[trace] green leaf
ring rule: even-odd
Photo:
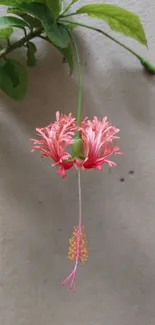
[[[63,25],[65,25],[68,29],[69,30],[71,31],[76,28],[79,27],[79,23],[76,24],[76,22],[67,22],[67,23],[63,21]]]
[[[2,58],[0,61],[0,68],[4,66],[6,64],[6,60]]]
[[[4,1],[0,1],[0,5],[13,5],[17,2],[16,1],[6,0],[2,0]],[[17,1],[18,3],[18,0]]]
[[[45,1],[48,7],[51,8],[55,16],[57,16],[60,12],[61,8],[60,7],[60,1],[58,0],[47,0]]]
[[[10,26],[22,28],[26,27],[30,27],[29,26],[24,20],[11,16],[4,16],[0,17],[0,26]]]
[[[106,4],[91,4],[82,7],[76,11],[79,14],[85,13],[87,14],[91,17],[103,20],[107,22],[110,27],[113,31],[118,32],[135,39],[141,43],[147,46],[147,41],[143,27],[138,16],[131,12],[114,5]]]
[[[0,0],[0,5],[13,6],[15,6],[23,2],[23,0]],[[36,2],[36,0],[26,0],[27,3]],[[37,0],[37,2],[43,3],[46,1],[44,0]]]
[[[45,30],[47,35],[49,38],[57,47],[62,48],[62,49],[67,47],[69,43],[69,35],[67,30],[64,25],[55,23],[54,22],[51,26],[50,23]]]
[[[59,24],[56,22],[51,10],[44,4],[38,3],[39,2],[34,2],[28,3],[24,2],[19,5],[19,8],[24,10],[28,13],[32,15],[40,20],[42,24],[49,39],[57,46],[61,48],[66,48],[69,42],[69,37],[68,33],[66,29],[63,25]]]
[[[20,17],[25,21],[26,21],[31,28],[38,28],[42,27],[42,25],[40,21],[40,20],[37,19],[26,13],[22,10],[19,9],[15,7],[9,7],[7,11],[9,13],[11,13]]]
[[[27,76],[25,68],[17,61],[13,60],[8,60],[1,66],[0,67],[0,87],[6,94],[14,99],[19,100],[23,99],[27,89]]]
[[[32,2],[32,1],[29,3],[25,1],[26,2],[21,2],[18,6],[19,9],[21,9],[37,18],[42,22],[44,22],[44,23],[48,21],[49,23],[53,23],[54,19],[54,17],[51,11],[48,7],[47,5],[37,2]]]
[[[63,55],[64,57],[65,62],[67,62],[69,66],[70,72],[70,76],[73,72],[74,68],[74,60],[72,48],[70,44],[69,43],[68,47],[67,47],[64,49],[59,49]]]
[[[28,42],[27,47],[28,47],[27,52],[27,65],[30,67],[32,67],[36,66],[36,59],[35,54],[37,51],[36,45],[32,42]]]
[[[11,35],[13,32],[13,28],[11,27],[7,27],[3,29],[0,29],[0,39],[8,39]]]

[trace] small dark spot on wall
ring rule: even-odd
[[[133,175],[134,174],[134,170],[130,170],[128,173],[129,175]]]
[[[62,228],[58,228],[58,231],[61,232],[63,231]]]
[[[125,180],[122,176],[120,179],[120,182],[125,182]]]

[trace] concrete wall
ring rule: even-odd
[[[82,174],[83,203],[83,217],[89,243],[89,261],[87,265],[79,268],[76,294],[71,293],[67,288],[61,288],[60,283],[68,274],[72,266],[67,259],[68,238],[77,219],[77,181],[75,171],[70,171],[66,180],[61,180],[47,160],[40,161],[38,154],[31,154],[29,139],[35,134],[34,130],[36,126],[41,127],[54,120],[56,110],[76,113],[77,93],[76,75],[68,77],[66,65],[61,65],[61,58],[57,51],[39,41],[38,64],[36,69],[29,69],[29,86],[28,93],[24,101],[19,104],[1,93],[0,106],[0,309],[0,324],[5,325],[95,325],[155,325],[155,319],[155,78],[145,74],[137,60],[109,40],[88,31],[79,30],[76,33],[81,55],[83,79],[83,105],[84,113],[91,118],[95,115],[101,117],[106,114],[121,131],[120,146],[125,155],[117,157],[118,168],[111,170],[105,167],[104,172],[91,172]],[[134,11],[141,17],[149,42],[149,52],[135,41],[118,36],[134,49],[155,63],[155,5],[153,1],[110,0],[109,2],[117,4]],[[20,60],[24,61],[24,54],[19,52]],[[103,27],[108,31],[106,24],[98,24]],[[80,0],[79,4],[90,2]],[[131,176],[129,171],[135,171]],[[124,177],[124,183],[119,179]]]

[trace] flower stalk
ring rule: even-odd
[[[77,44],[73,35],[71,32],[69,32],[70,36],[71,39],[74,47],[76,60],[77,66],[78,82],[78,98],[77,115],[77,124],[80,125],[82,114],[82,80],[81,73],[80,58],[78,50]],[[77,138],[79,138],[79,131],[77,134]]]

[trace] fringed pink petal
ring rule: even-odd
[[[41,137],[41,140],[35,139],[31,139],[34,143],[33,148],[32,146],[32,151],[36,150],[40,151],[42,156],[45,156],[53,160],[55,165],[61,166],[57,173],[63,178],[67,177],[66,176],[65,170],[69,169],[73,166],[74,162],[66,161],[72,158],[71,154],[67,151],[68,147],[74,143],[74,139],[76,132],[77,128],[75,118],[73,118],[71,113],[67,115],[60,114],[59,112],[56,112],[56,121],[43,128],[36,128],[37,135]]]
[[[76,165],[82,168],[88,169],[93,168],[97,169],[102,170],[102,166],[104,163],[108,163],[110,167],[115,167],[116,164],[106,159],[114,154],[120,154],[119,150],[120,150],[118,146],[114,146],[113,140],[120,138],[116,135],[119,131],[119,129],[112,126],[111,122],[108,121],[107,116],[100,120],[95,116],[93,120],[91,121],[86,118],[82,121],[79,129],[83,143],[83,154],[85,158],[83,161],[77,162],[76,160]]]
[[[67,175],[64,168],[62,166],[59,170],[58,169],[56,173],[58,174],[63,178],[65,178]]]

